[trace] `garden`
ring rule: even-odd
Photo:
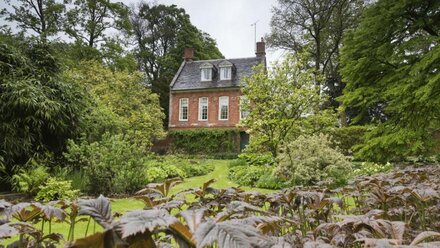
[[[286,50],[284,55],[272,64],[262,63],[252,68],[252,75],[240,79],[243,100],[238,107],[246,114],[235,127],[168,130],[169,107],[169,84],[181,66],[183,48],[194,47],[194,61],[224,58],[214,38],[194,25],[185,10],[174,5],[142,2],[132,6],[110,1],[87,0],[69,1],[16,0],[6,2],[0,14],[0,247],[97,247],[201,247],[440,247],[440,21],[440,2],[435,0],[356,1],[278,0],[272,11],[271,30],[264,38],[270,48]],[[243,150],[238,138],[244,132],[250,135],[249,143]],[[156,152],[156,145],[168,139],[170,143]]]

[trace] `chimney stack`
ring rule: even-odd
[[[266,54],[265,49],[265,43],[263,37],[262,37],[260,42],[257,42],[256,45],[256,53],[255,53],[257,57],[265,57]]]
[[[184,50],[184,54],[183,58],[188,62],[188,61],[192,61],[194,57],[194,49],[192,48],[185,48]]]

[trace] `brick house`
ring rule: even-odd
[[[261,63],[266,63],[265,58],[265,44],[263,40],[256,43],[256,56],[247,58],[205,60],[193,61],[193,51],[190,47],[184,50],[184,60],[170,85],[169,124],[168,126],[170,131],[175,130],[201,128],[236,128],[241,118],[245,117],[246,113],[240,110],[240,101],[243,100],[241,96],[240,83],[241,78],[247,76],[251,76],[253,67]],[[243,131],[240,135],[240,145],[242,149],[248,141],[250,137]]]

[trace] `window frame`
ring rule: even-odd
[[[229,96],[220,96],[218,102],[219,102],[218,115],[218,120],[223,120],[221,121],[228,120],[229,120]],[[222,111],[222,103],[221,99],[223,99],[221,98],[226,99],[226,105],[225,105],[227,108],[227,117],[225,119],[221,118],[222,116],[221,117]]]
[[[198,116],[198,120],[201,121],[208,121],[209,115],[209,98],[207,97],[199,97]],[[203,110],[202,99],[206,99],[206,119],[203,119]]]
[[[232,78],[232,67],[230,66],[222,66],[224,67],[220,67],[220,80],[231,80]],[[224,77],[224,72],[225,70],[228,71],[228,76],[230,77]]]
[[[213,68],[204,67],[206,68],[201,68],[201,81],[203,82],[207,82],[212,81],[212,74]],[[205,74],[208,72],[208,75]],[[204,77],[207,76],[209,77]]]
[[[189,117],[189,98],[180,98],[179,101],[179,121],[188,121]],[[182,100],[186,100],[186,119],[183,119],[183,107],[184,107],[182,102],[184,101]]]

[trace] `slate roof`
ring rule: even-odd
[[[252,73],[252,68],[256,65],[263,62],[264,64],[264,57],[251,57],[249,58],[226,59],[206,60],[183,62],[170,85],[172,91],[175,90],[197,90],[204,89],[227,88],[240,87],[240,79],[245,76],[250,76]],[[227,60],[233,64],[232,75],[231,80],[220,80],[219,69],[219,64]],[[213,81],[201,81],[201,73],[200,66],[207,62],[214,65],[213,77]]]

